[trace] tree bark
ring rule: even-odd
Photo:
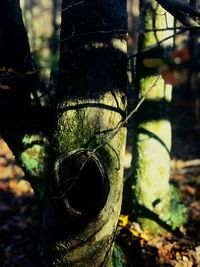
[[[109,138],[113,129],[119,124],[126,114],[126,70],[127,60],[126,53],[127,49],[126,40],[127,25],[126,2],[122,0],[115,1],[111,0],[97,1],[90,0],[86,1],[76,1],[64,0],[62,6],[61,45],[60,52],[60,72],[59,76],[57,122],[52,156],[54,179],[49,178],[49,194],[46,204],[42,234],[43,244],[43,251],[47,266],[99,266],[112,266],[111,254],[116,233],[116,229],[121,206],[122,190],[123,165],[122,161],[125,147],[126,135],[125,127],[119,130],[113,138]]]
[[[171,133],[170,114],[170,106],[172,90],[171,86],[165,84],[161,76],[158,76],[157,67],[148,66],[148,60],[155,63],[159,58],[162,59],[162,55],[165,47],[158,46],[157,48],[138,56],[137,61],[136,74],[137,72],[136,90],[137,98],[146,97],[146,99],[138,111],[135,132],[133,159],[133,163],[135,175],[132,187],[132,193],[135,197],[135,208],[137,211],[138,219],[143,229],[154,233],[166,230],[171,230],[176,228],[186,220],[182,213],[183,209],[176,207],[176,215],[174,210],[175,206],[171,191],[169,182],[170,166]],[[166,16],[166,11],[153,1],[140,1],[141,21],[141,33],[139,37],[139,51],[156,44],[160,39],[174,34],[168,30],[157,32],[156,29],[164,29],[171,24],[173,25],[172,17]]]
[[[1,66],[12,68],[17,68],[23,67],[26,60],[30,55],[30,51],[26,31],[23,23],[22,18],[21,12],[19,4],[19,0],[9,0],[5,1],[1,1],[0,6],[0,37],[1,41],[0,46],[0,62]]]
[[[23,133],[21,126],[24,117],[24,112],[30,103],[30,88],[26,87],[27,81],[24,75],[28,70],[32,70],[30,55],[30,52],[27,35],[23,24],[21,12],[19,4],[19,0],[9,1],[3,0],[0,4],[0,80],[0,99],[1,133],[9,139],[9,143],[16,152],[18,150],[16,136],[13,132],[19,133],[20,129]]]
[[[37,71],[31,56],[26,30],[24,26],[20,7],[19,0],[3,0],[0,4],[0,91],[0,132],[12,150],[15,155],[17,160],[22,166],[32,184],[36,193],[43,192],[44,185],[41,186],[40,182],[44,176],[45,168],[44,168],[46,156],[47,135],[49,135],[51,126],[47,119],[51,117],[52,112],[45,108],[32,104],[30,95],[35,93],[36,87],[38,84],[38,78]]]
[[[19,82],[22,80],[16,79],[30,68],[30,52],[27,35],[24,26],[22,19],[21,12],[18,0],[12,1],[1,1],[0,6],[0,67],[0,92],[3,96],[8,96],[12,95],[12,102],[10,103],[10,107],[6,109],[6,106],[2,100],[1,103],[1,109],[5,108],[6,112],[2,115],[4,116],[8,114],[16,116],[14,112],[18,107],[19,109],[21,104],[27,105],[28,99],[28,88],[25,92],[24,84]],[[22,87],[16,92],[17,88]],[[12,92],[7,89],[11,89],[12,87]],[[3,117],[2,119],[4,122],[5,120]]]

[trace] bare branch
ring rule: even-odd
[[[199,25],[195,20],[188,16],[196,17],[200,18],[200,10],[196,9],[189,5],[178,0],[156,0],[163,8],[171,14],[184,25],[187,26],[199,26]]]
[[[73,7],[81,5],[85,3],[85,1],[79,1],[81,2],[74,3],[62,9],[62,12],[64,12],[70,9],[70,8],[74,8]]]
[[[165,38],[159,41],[153,45],[143,49],[138,52],[137,52],[133,54],[127,58],[129,60],[135,57],[137,57],[137,56],[147,52],[154,48],[158,47],[157,46],[170,39],[177,35],[181,34],[188,30],[188,28],[183,28],[183,29],[178,31],[172,35],[168,36]]]
[[[103,35],[108,34],[108,35],[111,34],[115,34],[115,36],[119,36],[124,37],[127,33],[127,31],[120,29],[109,31],[101,31],[89,32],[77,34],[75,34],[75,28],[73,32],[70,36],[63,39],[61,39],[61,42],[69,41],[68,40],[73,38],[74,37],[90,36],[90,35],[105,34]]]

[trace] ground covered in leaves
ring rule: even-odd
[[[129,217],[123,218],[124,227],[120,226],[120,231],[119,240],[123,245],[128,253],[130,260],[134,264],[126,263],[123,266],[148,267],[200,267],[200,166],[200,131],[196,122],[194,104],[193,100],[187,100],[179,99],[174,104],[172,120],[173,122],[173,139],[172,162],[171,181],[178,186],[183,196],[183,200],[189,211],[189,220],[187,224],[180,227],[175,234],[167,234],[155,237],[144,234],[136,223],[129,221]],[[32,267],[37,267],[37,254],[38,232],[39,232],[36,202],[34,198],[34,194],[28,182],[23,179],[23,172],[17,165],[11,152],[8,148],[4,141],[0,138],[0,267],[7,267],[21,266]]]
[[[12,267],[16,266],[37,267],[37,253],[38,223],[36,203],[34,197],[33,191],[29,183],[23,179],[23,172],[16,164],[13,155],[3,140],[0,138],[0,267]]]

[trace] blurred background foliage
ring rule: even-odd
[[[23,15],[24,21],[27,31],[32,54],[35,61],[40,71],[41,76],[45,79],[49,77],[53,78],[57,71],[58,58],[59,44],[59,36],[61,16],[61,0],[21,0],[21,7]]]

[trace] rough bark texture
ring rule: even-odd
[[[170,160],[171,138],[171,127],[169,117],[171,94],[171,86],[165,84],[163,79],[157,73],[156,68],[148,68],[144,63],[146,59],[157,58],[162,55],[162,46],[158,48],[140,56],[137,61],[137,80],[136,89],[139,97],[146,96],[146,100],[139,110],[137,116],[136,138],[133,157],[135,172],[134,184],[132,188],[135,194],[136,208],[138,207],[138,219],[143,229],[149,231],[158,232],[164,229],[170,230],[175,228],[183,222],[182,215],[171,199],[171,192],[169,182]],[[163,38],[172,34],[172,32],[166,31],[156,32],[152,30],[163,29],[170,25],[172,18],[169,17],[164,10],[153,1],[141,1],[141,30],[146,33],[141,34],[139,38],[139,49],[143,49],[151,46]],[[174,208],[178,210],[174,217]],[[166,26],[166,19],[168,23]]]
[[[111,0],[97,1],[90,0],[86,1],[73,1],[67,0],[63,2],[62,11],[60,71],[58,94],[58,117],[54,148],[54,183],[50,182],[51,194],[47,201],[46,214],[44,218],[43,240],[44,254],[47,260],[46,265],[51,266],[82,266],[112,266],[111,255],[122,198],[123,156],[126,137],[126,129],[122,128],[110,141],[106,141],[112,131],[125,116],[126,100],[126,35],[127,27],[126,2],[121,0],[115,1]],[[54,221],[48,221],[54,216]]]

